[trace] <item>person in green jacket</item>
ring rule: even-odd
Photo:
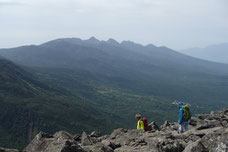
[[[144,124],[141,118],[141,114],[137,113],[139,114],[136,114],[136,119],[138,120],[137,127],[138,130],[143,129],[144,131]]]

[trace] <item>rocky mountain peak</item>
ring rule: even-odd
[[[158,47],[152,44],[148,44],[147,46],[146,44],[146,47],[152,49],[156,48]]]
[[[108,39],[107,43],[108,43],[115,46],[118,45],[120,45],[119,42],[118,42],[115,40],[111,38],[109,39]]]
[[[83,40],[86,42],[92,44],[99,44],[100,42],[101,41],[97,39],[93,36],[87,40]]]
[[[60,131],[52,135],[42,132],[39,133],[24,150],[24,152],[93,152],[183,152],[210,152],[208,151],[224,152],[228,150],[228,107],[218,112],[211,112],[211,114],[205,114],[197,115],[190,120],[189,127],[189,131],[182,134],[178,134],[178,124],[175,122],[170,124],[167,120],[162,126],[157,126],[155,122],[149,123],[150,131],[139,130],[133,129],[126,129],[120,128],[115,130],[109,135],[102,135],[98,132],[95,131],[90,134],[83,132],[82,135],[72,135],[64,131]],[[16,150],[0,149],[1,152],[20,152]]]

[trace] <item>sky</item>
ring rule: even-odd
[[[83,39],[89,39],[92,35],[101,40],[105,40],[112,38],[120,42],[124,40],[128,40],[143,44],[153,44],[157,46],[166,46],[176,50],[194,47],[203,47],[214,44],[228,42],[228,0],[0,0],[0,48],[7,48],[33,44],[37,45],[47,41],[59,38],[77,37]]]

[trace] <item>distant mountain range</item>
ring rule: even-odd
[[[94,36],[87,40],[82,40],[78,38],[65,38],[50,41],[40,45],[32,45],[6,49],[0,49],[0,55],[4,57],[0,61],[9,63],[10,67],[6,67],[5,64],[0,64],[0,69],[4,68],[1,74],[0,85],[0,96],[3,109],[7,109],[3,105],[11,106],[15,108],[5,110],[5,114],[0,116],[0,131],[7,133],[3,137],[9,137],[6,143],[0,137],[0,146],[16,147],[25,145],[31,135],[32,137],[40,130],[52,133],[62,129],[75,133],[79,133],[83,130],[87,131],[96,130],[106,133],[117,127],[135,128],[135,113],[141,112],[150,121],[154,120],[160,123],[167,119],[171,121],[176,120],[177,114],[177,106],[170,104],[175,100],[182,100],[187,103],[191,104],[193,113],[202,113],[222,108],[228,105],[227,101],[228,97],[228,65],[208,61],[188,56],[173,50],[166,47],[158,47],[151,44],[146,46],[128,41],[118,42],[113,39],[106,41],[97,40]],[[20,133],[19,138],[15,138],[14,130]],[[10,119],[6,119],[7,114],[11,116]],[[10,139],[17,139],[10,143]],[[18,122],[24,122],[18,126]]]
[[[202,59],[203,59],[216,62],[224,63],[228,63],[228,43],[222,43],[224,44],[213,45],[203,48],[191,48],[183,50],[180,50],[180,52],[181,52],[188,55]]]
[[[218,64],[200,60],[199,59],[190,57],[179,53],[166,47],[157,47],[153,45],[149,45],[145,46],[132,42],[128,41],[124,41],[121,43],[119,43],[113,39],[109,39],[108,41],[99,41],[94,37],[89,38],[91,39],[86,40],[82,40],[78,38],[69,38],[53,40],[43,44],[37,46],[33,45],[29,46],[25,46],[9,49],[0,49],[0,54],[18,64],[28,66],[50,67],[63,68],[79,68],[83,69],[92,70],[92,66],[97,67],[93,70],[103,70],[104,66],[110,66],[107,64],[111,64],[111,66],[120,66],[121,69],[124,66],[129,66],[130,63],[140,65],[138,64],[146,63],[149,67],[150,65],[167,68],[174,68],[174,69],[191,71],[206,72],[228,73],[222,68],[227,68],[227,65]],[[109,69],[111,67],[106,67]]]

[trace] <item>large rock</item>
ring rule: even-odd
[[[55,133],[53,137],[59,140],[72,140],[73,139],[73,135],[70,134],[64,131],[58,131],[60,132]]]
[[[160,130],[159,126],[154,122],[152,122],[148,125],[149,129],[149,130],[154,131]]]
[[[210,151],[215,151],[224,152],[228,151],[228,128],[223,128],[219,130],[216,130],[216,131],[204,136],[201,141],[204,146]]]
[[[73,136],[66,132],[62,131],[58,132],[53,136],[42,132],[40,132],[32,141],[24,150],[27,152],[84,152],[84,150],[74,141]]]
[[[198,140],[197,141],[192,143],[187,146],[183,152],[207,152],[207,150],[201,142],[200,139]]]
[[[97,138],[101,136],[101,133],[96,131],[93,131],[90,135],[90,137],[96,137]]]
[[[113,142],[109,139],[105,139],[107,140],[102,140],[102,142],[105,146],[109,146],[110,147],[114,150],[120,147],[122,146],[120,145],[122,144],[118,143],[117,144]]]
[[[77,134],[76,133],[73,137],[73,139],[77,142],[81,142],[81,135]]]
[[[112,148],[103,144],[104,143],[97,143],[89,146],[85,146],[83,147],[86,152],[114,152]]]
[[[92,145],[92,141],[91,141],[89,136],[84,132],[82,134],[81,145],[84,146]]]

